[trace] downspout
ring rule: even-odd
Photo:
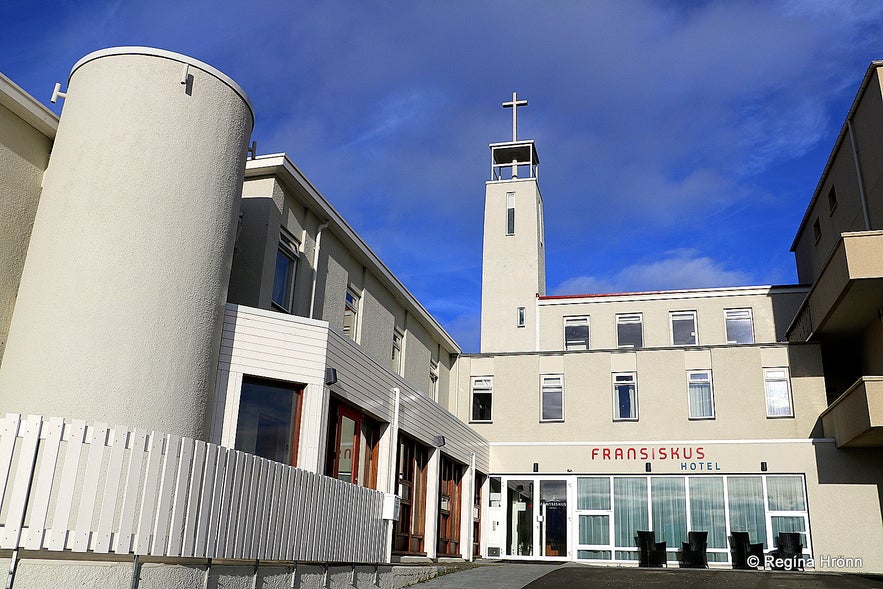
[[[324,230],[330,225],[327,221],[318,226],[313,259],[313,271],[311,291],[310,301],[309,318],[314,318],[314,311],[316,294],[316,290],[318,278],[318,267],[321,242],[321,237]]]
[[[855,140],[855,134],[851,118],[847,118],[847,127],[848,127],[852,153],[854,159],[859,190],[860,198],[865,226],[865,231],[871,231],[871,226],[868,209],[867,200],[858,153]]]
[[[398,495],[398,473],[397,466],[399,419],[399,413],[401,392],[398,387],[394,387],[392,391],[394,395],[392,421],[389,427],[392,428],[390,434],[390,445],[388,459],[388,474],[387,487],[386,491],[394,495]],[[392,557],[392,553],[394,538],[395,524],[395,520],[388,520],[387,526],[385,562],[390,564]]]

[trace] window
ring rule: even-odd
[[[754,343],[754,338],[752,320],[752,313],[751,309],[730,309],[725,311],[726,335],[728,344],[749,344]]]
[[[332,399],[330,407],[328,437],[329,442],[326,460],[326,472],[329,476],[351,483],[376,489],[378,450],[380,427],[378,423],[354,408]]]
[[[683,345],[696,345],[698,342],[696,326],[696,311],[683,311],[679,312],[670,312],[672,344],[676,346]]]
[[[817,217],[813,224],[813,232],[815,244],[819,242],[821,238],[821,230],[820,221]]]
[[[616,315],[617,331],[617,343],[618,347],[634,347],[636,348],[643,347],[642,322],[642,316],[639,312],[638,314],[628,314]]]
[[[346,294],[343,329],[344,335],[357,342],[358,317],[359,303],[359,297],[352,289],[348,289]]]
[[[789,377],[787,368],[766,368],[764,372],[767,412],[767,417],[793,417],[793,412]]]
[[[828,195],[829,215],[833,213],[836,208],[838,203],[837,198],[835,187],[832,185],[829,191]]]
[[[398,374],[402,374],[402,344],[404,335],[402,331],[397,328],[395,328],[393,335],[391,361],[391,370]]]
[[[302,385],[298,385],[249,376],[245,376],[242,383],[235,441],[235,449],[289,465],[296,465],[300,415]]]
[[[493,381],[492,377],[472,377],[472,407],[471,422],[492,422],[492,409]]]
[[[439,370],[439,366],[438,362],[431,360],[430,363],[429,375],[430,387],[430,395],[433,400],[438,401],[438,392]]]
[[[428,448],[402,434],[399,439],[399,449],[397,459],[398,492],[401,502],[399,519],[395,524],[395,534],[393,550],[400,553],[421,554],[423,549],[426,507],[426,467],[428,460]]]
[[[276,257],[273,286],[271,300],[273,306],[287,313],[293,313],[293,298],[298,257],[299,243],[284,230],[281,235]]]
[[[714,407],[712,385],[711,371],[689,371],[687,374],[688,385],[689,413],[689,419],[714,419]]]
[[[613,380],[614,404],[614,420],[638,420],[637,402],[636,373],[629,373],[613,373]]]
[[[564,417],[563,410],[563,375],[557,374],[555,375],[541,375],[541,421],[563,421]]]
[[[508,192],[506,195],[506,235],[514,235],[515,231],[515,192]]]
[[[525,311],[526,311],[525,307],[517,307],[517,327],[525,327]]]
[[[589,349],[589,317],[585,316],[577,317],[564,317],[564,328],[565,350],[585,350]]]

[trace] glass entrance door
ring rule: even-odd
[[[534,556],[534,480],[515,479],[506,481],[506,511],[507,515],[506,552],[507,556]]]
[[[539,517],[541,545],[543,546],[543,556],[552,557],[565,557],[569,556],[568,543],[568,517],[567,484],[565,480],[541,480],[539,484],[540,488],[540,508],[541,512]]]

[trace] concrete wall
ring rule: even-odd
[[[542,199],[536,178],[486,182],[482,269],[481,352],[498,352],[536,349],[536,321],[534,312],[537,294],[545,295],[545,250],[542,241]],[[507,236],[507,195],[510,191],[515,193],[515,233]],[[525,307],[525,323],[523,327],[517,326],[517,307]]]
[[[461,359],[459,418],[469,422],[471,405],[470,376],[494,376],[493,423],[473,423],[472,427],[489,441],[547,441],[701,439],[808,438],[816,431],[818,417],[825,406],[825,392],[818,349],[815,345],[791,346],[767,345],[724,346],[693,350],[673,349],[640,350],[636,352],[587,351],[556,354],[535,353],[467,356]],[[790,367],[794,417],[767,418],[763,368]],[[711,370],[715,412],[715,419],[689,419],[687,370]],[[635,372],[637,380],[638,421],[614,421],[612,372]],[[564,373],[564,422],[540,422],[540,374]]]
[[[213,391],[247,141],[254,123],[250,105],[238,86],[214,68],[178,54],[143,48],[119,48],[92,53],[74,66],[35,221],[0,375],[1,411],[48,414],[146,427],[202,439],[206,436],[210,398]]]
[[[799,282],[809,284],[816,280],[843,232],[883,229],[883,165],[883,144],[880,140],[880,131],[883,126],[883,94],[881,84],[880,67],[871,71],[868,84],[860,89],[855,110],[851,113],[854,139],[859,156],[859,165],[866,195],[866,203],[870,227],[865,222],[856,164],[848,129],[844,126],[839,139],[833,148],[827,169],[823,174],[794,243]],[[837,206],[832,209],[828,200],[832,187],[836,194]],[[814,226],[817,221],[820,229],[820,238],[816,238]]]
[[[430,391],[430,361],[439,361],[439,389],[448,386],[452,353],[457,351],[436,326],[429,325],[408,301],[410,295],[391,285],[369,254],[353,243],[347,227],[332,209],[318,210],[319,205],[329,207],[304,179],[262,169],[265,164],[260,159],[250,162],[251,169],[243,187],[242,218],[230,282],[230,302],[274,310],[271,300],[276,254],[281,228],[285,229],[301,243],[295,282],[293,315],[310,316],[313,276],[316,280],[313,317],[326,321],[336,330],[342,331],[347,288],[351,288],[359,296],[359,312],[355,340],[363,352],[385,368],[390,370],[394,330],[399,329],[404,335],[401,375],[410,385],[425,393]],[[326,224],[318,238],[319,226]],[[319,255],[316,261],[317,240],[319,244]]]
[[[0,207],[4,212],[0,219],[0,257],[3,261],[0,271],[0,363],[3,356],[10,323],[42,187],[43,174],[48,164],[50,151],[57,124],[55,116],[0,73],[0,177],[4,178],[0,186]]]
[[[727,343],[725,313],[727,309],[751,309],[755,342],[761,343],[785,341],[785,331],[808,290],[802,287],[745,287],[729,289],[708,289],[662,293],[638,293],[608,296],[540,299],[538,303],[540,327],[540,350],[564,350],[564,316],[588,316],[590,324],[590,349],[617,349],[616,314],[641,313],[643,317],[643,331],[644,347],[671,347],[672,343],[670,311],[696,311],[698,345],[721,345]]]
[[[339,565],[326,566],[312,563],[260,564],[257,568],[251,564],[214,564],[209,568],[202,562],[192,562],[182,559],[181,563],[165,563],[149,562],[139,565],[137,587],[147,589],[288,589],[293,587],[297,589],[400,589],[445,573],[454,567],[436,566],[401,566],[381,565],[377,567],[361,565],[355,567]],[[110,589],[131,589],[134,568],[132,562],[55,560],[40,558],[26,558],[19,562],[13,589],[77,589],[89,586]],[[2,558],[0,564],[6,570],[9,565],[9,558]]]

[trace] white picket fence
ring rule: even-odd
[[[87,425],[84,421],[9,414],[0,419],[0,548],[178,557],[287,561],[377,563],[385,560],[386,534],[381,514],[384,494],[210,443],[172,435],[98,423]]]

